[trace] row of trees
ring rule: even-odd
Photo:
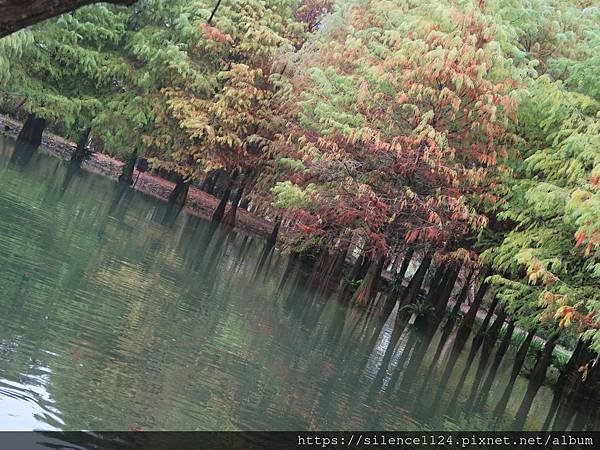
[[[105,5],[88,7],[0,40],[0,81],[6,103],[28,115],[19,139],[38,145],[45,126],[84,144],[91,135],[95,148],[128,161],[122,179],[130,182],[136,157],[146,156],[154,169],[178,181],[169,201],[183,204],[192,182],[211,190],[219,174],[224,181],[223,197],[212,218],[234,226],[238,204],[249,204],[257,212],[288,225],[284,244],[293,252],[314,256],[319,277],[340,286],[343,295],[384,322],[399,304],[387,362],[393,355],[396,343],[412,318],[424,333],[411,344],[424,354],[441,324],[446,338],[455,330],[454,354],[462,352],[479,308],[485,306],[489,328],[482,326],[474,338],[483,347],[493,345],[505,324],[509,337],[516,326],[531,332],[515,363],[516,377],[535,333],[547,340],[532,375],[528,397],[532,401],[545,376],[555,344],[580,344],[562,380],[569,390],[557,390],[557,403],[579,399],[599,381],[594,356],[600,351],[599,312],[600,178],[600,81],[598,71],[600,9],[595,1],[572,2],[563,0],[495,1],[288,0],[282,1],[142,0],[127,10]],[[473,284],[477,291],[463,320],[456,320]],[[394,279],[385,287],[381,280],[388,268]],[[342,276],[346,260],[355,261],[350,274]],[[523,421],[531,402],[525,402],[518,419]],[[450,320],[442,319],[454,301]]]

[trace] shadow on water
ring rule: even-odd
[[[28,144],[21,142],[16,142],[14,146],[14,150],[10,158],[10,163],[17,165],[22,168],[27,167],[32,160],[34,156],[37,153],[36,148]]]

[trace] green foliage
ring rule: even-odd
[[[600,169],[600,125],[599,118],[600,104],[592,97],[569,90],[568,83],[546,75],[529,81],[527,93],[520,99],[519,120],[516,130],[520,137],[518,149],[524,159],[515,158],[512,169],[505,179],[505,189],[497,218],[515,224],[511,231],[505,234],[500,245],[484,252],[483,256],[501,274],[490,278],[500,289],[501,299],[506,302],[532,325],[539,321],[552,324],[573,333],[583,331],[592,339],[594,348],[600,351],[600,339],[597,332],[597,315],[600,310],[600,299],[597,288],[600,281],[600,190],[598,180]],[[572,322],[578,327],[569,327]]]
[[[404,306],[400,309],[416,316],[425,316],[432,313],[435,309],[433,305],[425,298],[418,296],[415,302]]]
[[[114,81],[121,59],[116,53],[122,43],[125,27],[123,13],[111,7],[101,5],[85,8],[35,26],[28,30],[17,33],[0,41],[0,72],[1,90],[7,94],[18,99],[25,99],[24,110],[46,119],[64,132],[69,137],[76,137],[82,128],[88,126],[110,96],[114,88]]]
[[[299,208],[304,209],[310,207],[311,201],[310,196],[315,193],[315,189],[314,185],[310,185],[305,189],[304,189],[288,180],[287,181],[279,182],[271,189],[275,199],[275,206],[281,208]]]

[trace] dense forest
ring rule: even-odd
[[[412,347],[438,354],[451,333],[456,333],[450,353],[460,355],[470,337],[488,359],[480,363],[482,392],[489,380],[483,376],[487,364],[498,367],[517,329],[526,334],[518,350],[510,380],[496,409],[503,410],[532,343],[542,342],[516,422],[523,423],[559,346],[571,350],[555,386],[555,402],[547,422],[569,423],[579,402],[595,400],[600,382],[600,290],[600,3],[592,0],[141,0],[128,7],[104,4],[91,5],[0,38],[0,112],[24,122],[17,140],[34,148],[40,145],[45,130],[77,143],[70,161],[76,166],[100,152],[125,162],[119,181],[131,185],[139,168],[148,169],[176,184],[167,201],[181,208],[192,186],[219,197],[211,221],[235,227],[239,207],[267,220],[273,230],[268,240],[299,259],[310,261],[321,281],[348,302],[384,323],[396,311],[393,334],[384,359],[387,366],[397,342],[409,324],[422,332]],[[415,372],[424,361],[413,356],[407,369]],[[442,375],[447,382],[455,368],[450,362]],[[433,336],[440,330],[443,341],[434,349]],[[484,324],[475,328],[478,311],[485,315]]]

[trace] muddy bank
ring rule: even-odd
[[[138,182],[131,188],[164,201],[166,201],[176,184],[158,176],[148,173],[139,173],[135,170],[133,177]],[[189,190],[188,196],[184,210],[189,213],[203,219],[209,219],[219,202],[219,199],[193,186]],[[91,158],[83,162],[81,166],[84,170],[107,176],[116,182],[121,172],[124,163],[116,159],[101,153],[94,153]],[[243,209],[238,207],[236,227],[246,233],[260,237],[265,238],[270,234],[274,224]],[[68,160],[77,145],[49,132],[45,132],[42,139],[40,150],[62,159]],[[23,123],[4,115],[0,115],[0,132],[12,138],[16,139]]]

